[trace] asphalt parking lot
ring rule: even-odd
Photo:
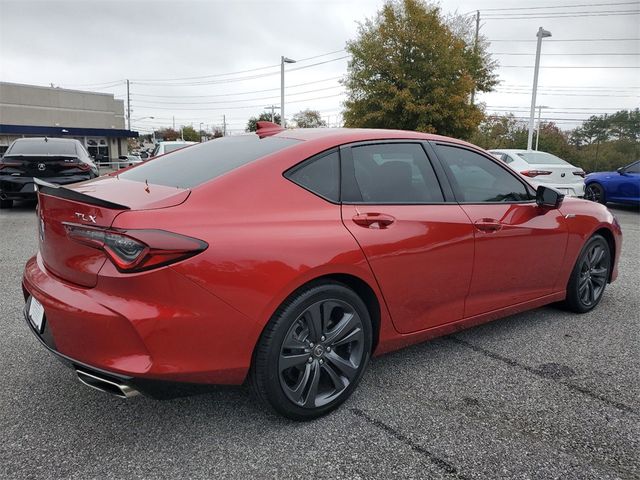
[[[624,243],[618,281],[609,286],[598,309],[580,317],[549,306],[413,347],[374,360],[354,396],[336,413],[311,423],[293,423],[262,410],[244,387],[218,389],[206,394],[161,402],[141,397],[122,400],[85,387],[34,339],[23,319],[20,280],[24,263],[37,249],[34,205],[22,204],[12,210],[0,212],[0,331],[0,478],[266,478],[598,478],[640,478],[640,212],[635,208],[611,207],[623,225]]]

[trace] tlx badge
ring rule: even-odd
[[[75,215],[77,218],[86,222],[96,223],[96,216],[92,215],[86,215],[82,213],[76,212],[75,211]]]

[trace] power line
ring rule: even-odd
[[[609,56],[638,56],[640,59],[640,54],[636,53],[605,52],[594,52],[592,53],[544,53],[544,56]],[[535,53],[503,52],[489,52],[490,54],[495,55],[523,56],[535,56]]]
[[[259,104],[242,106],[221,107],[205,108],[182,108],[160,107],[147,106],[138,104],[133,104],[134,110],[135,107],[154,110],[154,109],[161,110],[184,110],[191,111],[204,110],[209,111],[222,110],[232,110],[254,108],[262,108],[264,107],[262,103]],[[340,93],[338,94],[330,95],[311,98],[295,100],[288,102],[292,104],[329,98],[333,98],[338,97],[344,95],[344,93]]]
[[[158,95],[142,94],[136,93],[135,96],[162,98],[202,98],[209,97],[213,98],[220,97],[234,96],[275,91],[280,91],[280,87],[274,88],[240,92],[236,92],[223,94],[207,95]],[[291,85],[287,86],[287,89],[330,81],[342,78],[341,76],[336,76],[323,79]]]
[[[159,104],[196,105],[215,104],[229,104],[241,102],[275,99],[280,97],[272,95],[271,96],[240,99],[235,100],[217,101],[201,101],[193,102],[177,101],[179,102],[165,101],[141,100],[146,103]],[[286,96],[291,97],[299,95],[334,89],[343,87],[340,84],[328,87],[308,90],[300,92],[290,93]],[[133,99],[136,99],[135,94]]]
[[[545,44],[551,42],[592,42],[615,41],[640,41],[640,38],[589,38],[585,39],[544,39]],[[528,42],[537,42],[537,40],[527,39],[488,39],[488,41],[493,42]]]
[[[551,15],[527,16],[509,17],[511,16],[487,16],[483,17],[483,20],[520,20],[524,19],[528,20],[533,19],[542,19],[565,18],[594,17],[592,16],[604,17],[609,16],[632,15],[636,15],[640,14],[640,11],[630,10],[631,11],[608,12],[598,12],[579,14],[569,14],[565,15],[561,14]]]
[[[630,1],[626,2],[606,3],[575,4],[559,5],[542,6],[528,7],[518,7],[496,8],[486,8],[481,10],[482,12],[487,11],[502,11],[525,10],[554,9],[561,8],[589,7],[606,6],[614,6],[623,5],[638,4],[638,1]]]

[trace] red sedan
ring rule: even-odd
[[[23,281],[26,320],[41,343],[75,369],[80,380],[93,387],[127,397],[141,392],[158,396],[166,392],[167,383],[240,384],[249,380],[258,396],[279,413],[294,419],[309,419],[327,413],[343,402],[359,383],[370,357],[551,302],[562,302],[573,312],[588,312],[600,302],[607,283],[616,279],[622,232],[615,218],[603,205],[563,196],[550,188],[532,186],[496,158],[473,145],[445,137],[405,131],[338,129],[284,130],[263,122],[256,134],[222,138],[172,153],[113,175],[65,187],[40,182],[38,215],[39,251],[26,265]]]

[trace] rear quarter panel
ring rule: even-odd
[[[193,190],[185,203],[176,207],[142,212],[123,212],[114,223],[115,228],[161,228],[204,240],[209,244],[208,249],[195,257],[170,267],[193,281],[253,321],[246,342],[252,349],[268,321],[281,303],[300,286],[319,277],[334,274],[348,274],[358,277],[369,285],[377,296],[381,309],[380,338],[395,335],[383,298],[363,253],[354,239],[342,223],[340,207],[312,194],[283,177],[284,170],[318,152],[334,145],[323,139],[319,142],[303,142],[299,146],[239,168]]]

